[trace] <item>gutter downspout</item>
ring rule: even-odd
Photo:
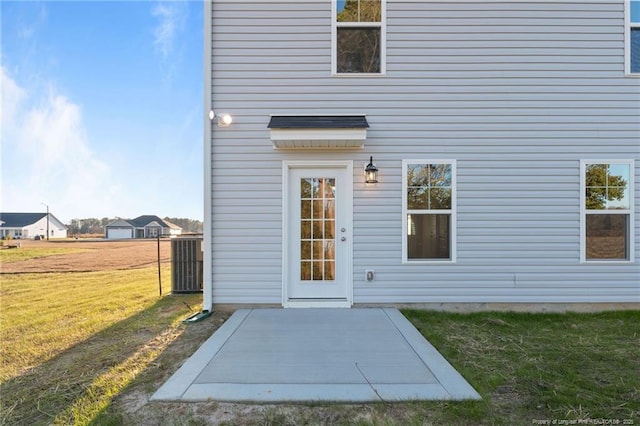
[[[204,35],[204,53],[203,57],[204,67],[204,105],[203,118],[204,122],[203,131],[204,160],[203,164],[204,182],[203,194],[204,198],[203,245],[203,311],[212,312],[213,301],[212,296],[213,291],[212,268],[212,228],[213,224],[212,211],[212,134],[213,123],[209,118],[209,112],[212,108],[212,4],[213,0],[204,0]]]

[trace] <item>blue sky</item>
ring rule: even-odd
[[[144,214],[202,219],[203,193],[202,150],[203,102],[203,9],[201,1],[2,1],[0,5],[1,31],[0,67],[2,112],[1,123],[1,153],[0,210],[7,212],[37,212],[46,209],[41,203],[49,204],[51,213],[66,223],[73,218],[98,217],[117,217],[131,218]]]

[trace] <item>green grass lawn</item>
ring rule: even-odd
[[[496,313],[454,314],[404,310],[404,314],[433,345],[446,357],[483,397],[483,401],[477,403],[447,404],[440,415],[443,422],[461,423],[463,419],[484,424],[532,424],[533,420],[566,420],[570,421],[608,419],[640,425],[640,311],[626,311],[591,314],[542,314]]]
[[[149,424],[202,425],[211,423],[268,425],[272,424],[447,425],[530,425],[539,420],[556,420],[556,424],[595,424],[599,420],[640,425],[640,311],[587,314],[532,314],[498,313],[456,314],[403,309],[404,314],[472,385],[481,394],[483,401],[352,404],[291,404],[267,405],[205,403],[148,403],[148,398],[217,327],[227,317],[221,314],[188,326],[180,321],[200,308],[201,294],[158,297],[156,268],[125,271],[2,275],[0,293],[2,304],[0,360],[0,424],[63,424],[128,425]],[[170,283],[169,267],[163,269],[163,283]]]
[[[0,296],[2,300],[2,313],[3,319],[0,323],[0,334],[3,344],[0,350],[0,380],[4,381],[54,356],[117,322],[141,311],[158,301],[157,268],[81,273],[10,274],[1,276]],[[167,281],[169,274],[165,273]]]

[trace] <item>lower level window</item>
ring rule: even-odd
[[[618,161],[582,161],[582,236],[582,261],[628,261],[632,259],[632,226],[633,162],[622,160]]]
[[[629,260],[629,215],[625,214],[586,214],[586,260],[604,260],[608,259],[617,260]]]
[[[409,263],[416,262],[455,261],[455,161],[405,160],[403,164],[403,261]]]
[[[407,214],[408,227],[407,240],[407,258],[411,260],[420,259],[445,259],[447,260],[451,258],[451,219],[450,214]]]

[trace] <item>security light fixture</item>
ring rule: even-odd
[[[374,165],[372,160],[372,156],[371,155],[369,164],[366,165],[364,170],[365,178],[365,182],[368,183],[377,183],[378,181],[378,168]]]
[[[232,123],[233,120],[230,114],[226,113],[222,113],[216,114],[213,110],[209,110],[209,119],[213,122],[219,127],[229,127]]]

